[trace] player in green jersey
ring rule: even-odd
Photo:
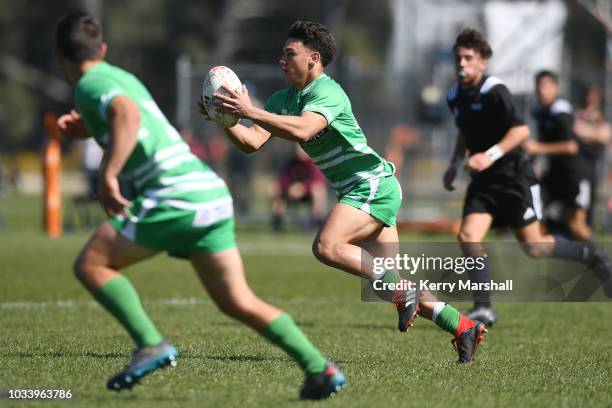
[[[137,345],[130,363],[107,382],[107,388],[115,390],[130,388],[147,374],[169,364],[175,365],[178,353],[175,347],[164,340],[144,310],[134,287],[118,270],[165,251],[174,256],[188,258],[211,297],[223,312],[249,326],[283,349],[296,360],[307,376],[300,396],[305,399],[327,398],[345,385],[344,375],[315,348],[287,314],[257,298],[246,283],[242,260],[235,243],[232,201],[225,183],[209,168],[194,156],[162,113],[145,87],[133,75],[104,61],[108,46],[103,42],[100,23],[86,12],[67,15],[58,25],[56,35],[58,59],[68,82],[75,86],[75,102],[77,110],[59,118],[58,125],[67,136],[92,136],[106,150],[101,167],[99,199],[109,217],[94,233],[79,255],[74,266],[75,275],[92,294],[126,329]],[[128,175],[136,187],[137,197],[131,202],[122,196],[117,179],[120,173]]]
[[[324,174],[336,191],[339,201],[330,213],[313,244],[313,252],[321,262],[369,280],[372,285],[381,280],[385,283],[398,283],[401,279],[395,270],[388,270],[380,274],[374,274],[371,254],[363,249],[373,243],[399,243],[396,225],[396,216],[401,203],[401,192],[393,164],[385,160],[367,145],[367,141],[352,112],[350,101],[340,86],[323,71],[334,58],[336,50],[334,38],[324,26],[317,23],[299,21],[290,26],[280,62],[286,80],[290,87],[272,94],[263,109],[256,108],[251,102],[245,86],[241,95],[224,86],[229,95],[214,94],[218,108],[254,122],[254,126],[248,127],[238,124],[226,130],[228,136],[242,151],[251,152],[258,150],[273,136],[299,143]],[[467,319],[451,306],[409,289],[379,295],[397,306],[399,319],[398,324],[399,331],[406,331],[419,313],[453,335],[459,352],[459,362],[471,362],[485,329],[483,324]],[[206,116],[205,106],[200,101],[200,111]]]

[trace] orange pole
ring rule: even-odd
[[[45,147],[43,159],[44,179],[45,186],[44,195],[44,228],[46,232],[50,237],[55,238],[60,237],[63,231],[62,226],[62,209],[60,180],[61,168],[61,146],[60,142],[61,136],[60,130],[57,124],[58,116],[52,113],[47,113],[44,117],[44,123],[49,135],[48,141]]]

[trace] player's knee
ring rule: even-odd
[[[84,281],[84,280],[87,275],[87,265],[84,254],[80,254],[75,260],[73,264],[73,272],[76,278],[80,281]]]
[[[312,251],[314,255],[319,261],[324,262],[328,262],[333,261],[336,257],[336,245],[332,243],[323,241],[318,239],[313,242]]]
[[[252,315],[255,311],[253,307],[253,303],[247,299],[236,297],[222,302],[218,302],[217,305],[221,312],[222,312],[228,316],[241,321],[247,320],[248,317]]]
[[[461,250],[466,254],[472,256],[476,256],[484,254],[485,252],[483,245],[480,241],[480,238],[471,232],[461,230],[457,236],[458,242],[459,240]]]
[[[461,230],[457,236],[459,242],[463,244],[471,243],[476,242],[478,241],[476,235],[470,231],[468,230]]]
[[[88,276],[92,276],[95,272],[97,267],[100,266],[93,260],[95,259],[89,251],[85,250],[80,253],[76,259],[73,264],[73,272],[77,279],[83,282],[87,279]]]
[[[546,245],[542,243],[522,242],[521,246],[523,250],[526,255],[532,258],[540,258],[548,256],[550,252],[550,245]]]

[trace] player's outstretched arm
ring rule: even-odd
[[[70,112],[59,117],[57,121],[57,124],[62,134],[67,137],[85,139],[90,136],[81,118],[80,114],[73,109]]]
[[[110,130],[109,143],[105,153],[101,167],[100,199],[105,211],[108,215],[125,214],[125,206],[129,206],[130,202],[122,195],[119,189],[118,175],[136,146],[138,132],[141,120],[140,112],[134,101],[127,96],[119,95],[112,100],[108,107],[107,116]]]
[[[222,86],[229,95],[223,95],[219,93],[213,94],[216,99],[220,101],[221,108],[225,111],[236,115],[241,118],[249,119],[274,136],[279,137],[296,142],[304,142],[310,139],[327,127],[327,121],[322,115],[312,112],[303,112],[300,116],[280,115],[274,114],[257,107],[252,104],[246,86],[243,86],[243,90],[242,94],[238,94],[228,87]]]

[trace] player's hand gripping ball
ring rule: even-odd
[[[242,84],[239,78],[230,68],[223,66],[216,66],[209,70],[204,79],[203,86],[202,97],[208,116],[220,126],[224,128],[229,128],[237,124],[240,120],[235,114],[221,112],[215,102],[216,102],[213,93],[218,93],[224,95],[228,95],[227,91],[222,88],[222,84],[231,89],[238,94],[242,94]]]

